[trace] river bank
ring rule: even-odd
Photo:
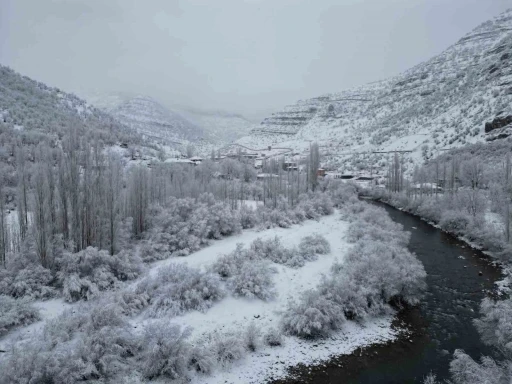
[[[481,300],[486,296],[496,292],[496,283],[503,278],[502,270],[487,255],[445,232],[432,226],[418,217],[391,207],[383,203],[374,203],[385,208],[393,220],[403,225],[404,229],[411,232],[410,251],[415,252],[424,265],[427,272],[428,291],[424,300],[418,307],[404,310],[398,313],[392,325],[401,330],[400,335],[396,341],[384,344],[370,346],[350,355],[334,357],[326,363],[315,366],[298,366],[290,369],[290,378],[286,380],[274,381],[275,384],[308,383],[320,384],[337,383],[419,383],[431,372],[435,373],[440,380],[449,378],[448,366],[455,349],[462,349],[476,360],[482,355],[495,356],[495,351],[482,343],[473,322],[478,315],[478,310]]]

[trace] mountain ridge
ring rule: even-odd
[[[439,54],[395,76],[338,92],[330,93],[299,101],[264,119],[259,126],[237,142],[249,147],[257,145],[278,145],[306,152],[310,141],[318,141],[327,155],[326,162],[329,167],[340,170],[367,167],[369,163],[386,165],[386,157],[373,152],[411,151],[404,154],[408,162],[415,164],[426,160],[442,150],[484,140],[498,134],[509,135],[503,132],[485,133],[485,124],[494,120],[500,111],[505,117],[512,114],[512,10],[508,10],[493,19],[482,23]],[[352,152],[352,155],[339,155],[343,152]]]

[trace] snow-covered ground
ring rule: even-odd
[[[58,298],[45,301],[37,301],[33,303],[34,307],[40,310],[41,320],[24,327],[19,327],[13,330],[2,337],[0,337],[0,350],[8,350],[10,345],[15,342],[26,339],[30,337],[42,329],[46,321],[53,319],[63,313],[66,309],[70,308],[72,304],[67,303],[61,298]]]
[[[302,238],[313,233],[321,233],[331,244],[331,253],[324,255],[319,255],[318,260],[306,263],[304,267],[297,269],[275,264],[276,272],[273,276],[278,294],[275,299],[268,301],[228,296],[216,304],[205,313],[193,311],[169,320],[173,323],[192,328],[191,340],[202,340],[204,334],[238,332],[243,332],[252,322],[264,332],[279,325],[282,311],[290,300],[297,298],[307,289],[314,288],[335,261],[342,261],[351,245],[345,239],[348,223],[339,219],[339,214],[335,213],[315,221],[311,220],[288,229],[276,228],[261,231],[249,230],[237,235],[213,242],[210,246],[188,256],[168,259],[151,264],[145,275],[153,276],[163,267],[172,263],[185,263],[191,266],[205,269],[221,256],[233,251],[238,243],[248,245],[257,238],[268,239],[278,235],[285,247],[297,246]],[[260,383],[271,377],[275,378],[286,376],[286,368],[300,363],[310,364],[328,360],[331,356],[350,353],[355,349],[365,345],[391,340],[396,337],[396,331],[391,329],[392,315],[368,321],[362,324],[348,322],[342,331],[334,334],[328,339],[317,341],[306,341],[293,337],[285,337],[285,345],[278,347],[263,347],[227,368],[216,370],[212,376],[199,375],[193,379],[192,383]],[[34,303],[40,309],[43,320],[26,327],[17,329],[0,340],[0,349],[5,349],[13,341],[29,337],[42,328],[44,322],[57,316],[72,305],[64,302],[60,298],[48,301]],[[146,325],[156,320],[146,318],[144,312],[139,316],[129,320],[138,331],[142,331]],[[132,289],[141,279],[128,284],[126,289]]]
[[[351,246],[344,238],[349,223],[340,220],[338,214],[322,217],[319,221],[309,221],[289,229],[278,228],[262,231],[248,230],[239,235],[214,242],[211,246],[183,258],[174,258],[154,263],[148,273],[154,275],[162,267],[171,263],[185,263],[190,266],[205,268],[219,257],[233,251],[238,243],[249,244],[258,237],[265,239],[279,236],[286,247],[297,246],[302,238],[313,233],[321,233],[331,244],[331,252],[326,255],[320,255],[317,261],[308,262],[303,268],[295,269],[275,264],[277,272],[274,277],[278,294],[278,298],[267,302],[255,299],[227,297],[205,313],[194,311],[172,319],[173,323],[192,328],[192,338],[202,339],[202,335],[218,331],[222,333],[246,329],[252,322],[264,331],[279,325],[281,311],[285,309],[288,301],[298,297],[303,291],[315,287],[322,277],[336,260],[342,261],[347,251]],[[385,317],[363,324],[348,322],[343,331],[326,340],[310,342],[287,336],[283,347],[266,347],[255,353],[250,354],[243,360],[234,364],[229,370],[218,371],[211,377],[198,376],[193,383],[259,383],[270,377],[275,378],[285,376],[287,367],[301,363],[308,364],[325,360],[334,355],[346,354],[361,346],[393,339],[397,334],[390,328],[392,317]],[[138,329],[154,320],[144,319],[144,314],[132,320],[133,325]]]

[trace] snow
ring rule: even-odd
[[[194,267],[205,268],[221,256],[234,250],[238,242],[248,245],[258,237],[265,239],[280,236],[284,246],[289,247],[298,245],[302,237],[315,233],[321,233],[331,244],[331,253],[319,256],[318,260],[307,263],[304,267],[297,269],[275,264],[276,273],[274,277],[278,294],[276,299],[266,302],[256,299],[228,297],[219,302],[205,313],[194,311],[172,319],[173,323],[192,328],[192,338],[203,339],[202,335],[218,332],[243,331],[252,321],[263,331],[278,327],[282,312],[289,301],[299,297],[302,292],[315,287],[336,260],[342,262],[345,254],[351,246],[345,239],[348,223],[340,220],[338,214],[322,217],[319,221],[309,221],[289,229],[277,228],[262,231],[248,230],[238,235],[215,242],[210,246],[186,257],[170,259],[154,263],[148,273],[153,276],[164,266],[173,263],[184,263]],[[348,353],[363,345],[392,339],[396,336],[390,327],[392,317],[384,317],[359,325],[349,322],[343,331],[335,334],[331,339],[312,343],[292,337],[285,337],[285,345],[281,347],[267,347],[256,353],[250,354],[243,361],[236,364],[228,371],[218,371],[211,377],[197,377],[193,383],[253,383],[260,382],[269,377],[282,377],[286,375],[286,367],[300,363],[309,364],[327,359],[331,356]],[[139,331],[154,320],[144,318],[144,314],[131,321]]]
[[[512,11],[509,10],[476,28],[465,37],[439,54],[394,77],[338,92],[298,101],[264,119],[258,128],[253,129],[248,135],[237,140],[238,144],[249,147],[287,147],[306,154],[311,141],[318,142],[329,170],[343,171],[373,168],[374,172],[385,173],[387,164],[395,151],[400,151],[407,169],[406,174],[412,173],[415,164],[420,165],[447,149],[459,147],[469,143],[481,142],[503,133],[500,129],[488,135],[484,131],[485,123],[493,120],[499,112],[504,116],[511,114],[512,93],[501,92],[497,84],[510,84],[512,74],[501,57],[511,46]],[[491,75],[488,69],[492,67],[500,69]]]
[[[67,303],[61,298],[58,298],[45,301],[34,301],[33,306],[40,310],[41,320],[24,327],[19,327],[0,338],[0,350],[7,350],[9,345],[14,342],[20,341],[32,336],[35,333],[42,329],[46,321],[50,320],[60,315],[67,309],[71,307],[71,304]]]
[[[288,229],[274,228],[260,231],[248,230],[234,236],[215,241],[208,247],[184,257],[177,257],[153,263],[141,278],[126,285],[125,289],[132,290],[143,277],[155,275],[159,269],[171,263],[182,263],[204,269],[222,255],[232,252],[238,243],[248,245],[257,238],[269,239],[279,235],[285,247],[297,246],[303,237],[315,233],[321,233],[331,244],[331,253],[319,256],[318,260],[307,263],[304,267],[297,269],[275,264],[276,272],[273,276],[278,295],[274,300],[266,302],[257,299],[237,298],[229,296],[217,303],[205,313],[194,311],[169,319],[173,323],[192,328],[192,340],[200,340],[203,334],[209,334],[217,332],[243,332],[252,321],[260,328],[263,334],[271,328],[278,328],[281,314],[289,301],[299,297],[304,291],[315,287],[336,260],[342,262],[347,251],[352,245],[347,242],[345,236],[349,224],[341,220],[337,211],[334,215],[322,217],[317,221],[310,220]],[[351,353],[357,348],[374,343],[392,340],[397,337],[397,332],[391,329],[392,316],[386,316],[362,323],[347,322],[343,330],[333,334],[330,338],[313,342],[285,336],[284,346],[274,347],[265,346],[227,368],[219,368],[210,376],[196,375],[192,380],[192,384],[207,383],[260,383],[269,378],[287,377],[287,367],[302,363],[306,365],[328,360],[332,356]],[[42,321],[17,329],[0,339],[0,348],[5,350],[13,342],[27,338],[41,330],[45,322],[54,318],[73,305],[64,302],[61,298],[42,302],[37,300],[34,305],[41,310]],[[156,320],[146,318],[143,314],[129,320],[138,332],[142,332],[145,326]],[[253,201],[243,201],[254,207],[258,202]]]
[[[287,368],[301,363],[305,365],[317,364],[326,361],[335,356],[352,353],[356,349],[376,343],[383,343],[397,338],[397,332],[390,328],[392,317],[384,317],[362,324],[357,324],[353,322],[348,322],[343,331],[333,334],[331,338],[318,341],[306,341],[296,338],[286,337],[284,347],[267,347],[247,356],[244,360],[236,363],[227,370],[218,370],[211,376],[196,376],[191,380],[191,384],[249,384],[263,383],[271,378],[276,379],[288,377]]]

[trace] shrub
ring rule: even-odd
[[[139,256],[130,251],[123,251],[115,255],[109,255],[107,251],[98,249],[93,247],[89,247],[75,254],[65,253],[59,261],[60,270],[57,275],[59,280],[63,285],[63,290],[64,296],[67,301],[74,301],[82,299],[89,299],[94,296],[100,291],[118,288],[121,281],[133,279],[139,276],[143,272],[142,262]]]
[[[274,328],[270,328],[265,335],[264,334],[263,340],[265,344],[272,347],[276,346],[280,346],[284,344],[284,339],[282,333],[278,329]]]
[[[49,320],[45,325],[43,334],[28,340],[17,346],[7,358],[0,362],[0,369],[2,373],[2,378],[5,382],[22,383],[28,382],[41,383],[49,382],[58,384],[75,383],[91,380],[104,381],[117,375],[129,372],[133,367],[128,364],[128,359],[137,349],[137,340],[131,335],[118,307],[114,304],[100,301],[91,305],[84,305],[74,306],[73,311],[69,310],[55,319]]]
[[[260,348],[261,344],[261,339],[262,337],[260,328],[259,328],[253,323],[251,323],[247,328],[244,334],[245,343],[246,347],[250,352],[254,352]]]
[[[383,242],[392,241],[404,246],[408,244],[410,237],[410,233],[402,231],[393,230],[394,223],[390,223],[391,228],[378,226],[361,221],[356,221],[351,224],[347,232],[347,241],[354,243],[360,241],[367,241],[371,239]]]
[[[444,213],[439,223],[440,227],[444,230],[458,235],[463,235],[465,231],[471,223],[471,219],[469,215],[465,213],[453,210],[449,210]]]
[[[283,315],[282,322],[284,331],[289,334],[305,338],[318,338],[327,336],[333,330],[338,330],[345,320],[344,316],[339,307],[324,297],[316,289],[305,293],[299,302],[290,302]]]
[[[200,344],[195,346],[191,347],[188,357],[188,369],[204,374],[211,374],[213,371],[217,363],[217,356],[215,355],[216,351],[209,345]]]
[[[165,377],[172,380],[182,378],[187,374],[187,370],[189,354],[189,345],[186,341],[190,334],[190,330],[183,330],[177,325],[171,324],[166,321],[158,321],[147,326],[142,341],[142,350],[139,357],[140,361],[140,366],[144,376],[150,380],[159,377]]]
[[[391,243],[385,243],[378,241],[364,241],[356,244],[348,253],[343,264],[342,272],[364,287],[367,292],[367,301],[376,303],[381,302],[388,303],[392,301],[402,301],[413,305],[418,303],[426,286],[425,280],[426,273],[420,261],[404,247]]]
[[[56,292],[54,288],[50,286],[54,279],[52,272],[38,264],[30,263],[20,269],[14,270],[4,270],[0,271],[0,294],[7,295],[17,298],[23,297],[27,297],[35,299],[47,299],[55,296]]]
[[[243,340],[238,334],[225,334],[215,333],[211,338],[211,347],[214,352],[217,361],[220,365],[225,367],[234,362],[244,357],[245,353],[245,348]]]
[[[211,269],[214,272],[220,275],[224,279],[232,277],[238,274],[242,267],[246,262],[260,260],[260,257],[253,252],[250,251],[243,248],[243,243],[238,243],[235,250],[231,253],[227,255],[223,256],[219,258],[212,264]]]
[[[512,317],[512,299],[501,300],[496,302],[487,298],[482,301],[480,308],[481,318],[475,320],[475,324],[484,342],[489,345],[494,345],[505,351],[512,357],[512,324],[510,320]]]
[[[235,296],[239,296],[251,298],[258,298],[262,300],[269,300],[275,297],[276,293],[272,275],[276,271],[268,265],[268,263],[261,261],[255,262],[245,262],[229,282],[228,284]]]
[[[72,274],[65,276],[63,282],[63,294],[65,301],[72,302],[80,300],[89,300],[98,295],[99,290],[96,284],[92,282],[87,278],[80,278],[78,274],[72,272]]]
[[[255,210],[249,207],[244,204],[243,203],[239,210],[240,216],[240,223],[243,229],[247,229],[256,227],[259,223],[258,216]]]
[[[210,272],[203,273],[196,269],[180,264],[171,264],[168,266],[160,269],[156,277],[147,277],[137,286],[136,291],[137,294],[147,293],[151,299],[151,304],[148,313],[150,317],[167,316],[175,316],[191,310],[205,311],[211,307],[213,303],[224,297],[225,293],[218,276]]]
[[[459,349],[454,352],[454,358],[450,364],[450,371],[454,384],[469,384],[492,383],[509,383],[512,379],[512,370],[510,364],[499,364],[489,357],[481,357],[481,363],[475,362],[472,358]]]
[[[31,305],[27,299],[15,299],[4,295],[0,295],[0,336],[5,333],[7,333],[9,329],[19,325],[27,325],[39,320],[40,318],[39,311]]]
[[[254,240],[249,249],[256,254],[259,258],[269,260],[273,262],[278,264],[282,264],[292,266],[296,266],[297,262],[296,260],[292,262],[298,254],[298,250],[294,248],[288,249],[283,246],[279,237],[275,236],[273,239],[263,240],[260,238]],[[304,265],[303,262],[300,266]]]
[[[124,291],[114,296],[114,301],[119,305],[121,309],[123,314],[129,316],[133,316],[138,314],[144,310],[145,308],[149,306],[151,298],[147,293],[142,293],[138,294],[134,292]]]
[[[330,252],[330,246],[329,242],[325,238],[325,237],[319,234],[314,234],[305,237],[301,239],[299,246],[299,252],[304,259],[310,261],[315,260],[318,254],[326,254]]]
[[[171,254],[168,249],[168,247],[165,243],[164,234],[162,233],[155,233],[150,241],[146,240],[142,240],[139,249],[139,254],[144,263],[148,263],[169,258]]]

